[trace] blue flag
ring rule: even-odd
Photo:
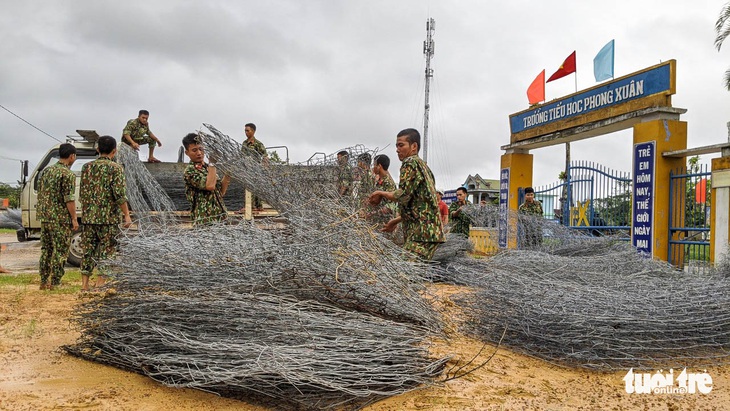
[[[600,50],[594,59],[594,75],[597,82],[612,78],[614,75],[614,40],[611,40]]]

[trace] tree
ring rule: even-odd
[[[595,215],[600,216],[600,220],[608,226],[631,226],[631,216],[632,210],[631,206],[632,190],[632,181],[627,181],[619,180],[613,188],[614,194],[606,197],[594,199],[594,209]]]
[[[709,227],[709,221],[707,221],[706,208],[710,206],[711,179],[707,181],[703,187],[698,184],[702,179],[697,177],[702,173],[702,168],[699,162],[699,156],[694,156],[687,159],[687,174],[693,176],[685,179],[685,214],[684,227]],[[703,197],[706,199],[704,203],[697,203],[697,190],[705,190]]]
[[[287,162],[286,161],[281,159],[277,152],[275,150],[270,153],[269,154],[269,161],[274,164],[287,164]]]
[[[19,208],[20,191],[20,187],[13,187],[9,185],[4,183],[0,183],[0,198],[9,198],[9,208]]]
[[[715,30],[717,34],[715,41],[715,47],[720,51],[721,46],[724,41],[730,34],[730,2],[724,5],[719,17],[715,25]],[[724,79],[724,83],[726,88],[730,91],[730,69],[725,71]]]

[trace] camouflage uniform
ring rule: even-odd
[[[390,174],[386,174],[386,178],[378,178],[376,182],[376,190],[378,190],[390,192],[394,191],[398,188],[395,183]]]
[[[519,219],[523,237],[521,243],[522,246],[529,247],[533,247],[542,245],[543,236],[542,235],[541,217],[543,216],[543,210],[541,204],[538,200],[535,200],[531,203],[525,202],[518,207],[518,213],[521,215]]]
[[[248,138],[242,143],[242,152],[245,154],[250,153],[249,149],[259,154],[263,158],[267,157],[267,153],[264,144],[255,138],[250,142]],[[256,196],[252,194],[252,205],[254,209],[258,209],[262,208],[262,203],[260,199]]]
[[[186,191],[186,197],[191,205],[191,218],[194,224],[203,224],[226,220],[227,212],[221,193],[222,183],[220,177],[217,181],[215,191],[209,191],[205,189],[208,172],[207,165],[190,162],[185,171],[184,176]]]
[[[538,200],[535,200],[531,203],[525,202],[519,206],[518,211],[523,214],[537,216],[543,217],[543,210],[541,204]]]
[[[449,213],[448,213],[452,223],[451,233],[462,234],[469,236],[471,220],[468,215],[463,212],[459,212],[455,217],[451,214],[462,206],[458,201],[455,201],[450,204],[448,209]]]
[[[58,162],[42,172],[40,180],[40,189],[38,193],[38,203],[37,208],[38,218],[41,222],[41,254],[39,264],[39,270],[42,284],[47,284],[50,276],[53,287],[59,285],[64,273],[64,266],[69,250],[72,228],[72,220],[66,204],[75,200],[76,177],[69,167]]]
[[[141,145],[148,144],[150,148],[156,147],[157,143],[149,134],[149,124],[145,125],[141,124],[138,118],[136,118],[128,121],[124,129],[123,128],[122,136],[129,135],[136,143]],[[126,139],[122,138],[122,142],[123,142],[131,146],[131,145]]]
[[[376,187],[375,190],[390,192],[396,191],[397,187],[395,183],[390,174],[386,174],[386,178],[378,178],[375,183]],[[382,200],[381,205],[388,209],[394,217],[398,210],[397,204],[388,200]]]
[[[353,179],[353,171],[349,164],[342,165],[338,165],[337,186],[337,192],[343,197],[349,197],[352,193]]]
[[[384,198],[378,206],[366,206],[368,220],[380,224],[384,224],[394,217],[397,211],[397,204]],[[381,191],[392,192],[398,189],[389,173],[385,178],[381,179],[378,175],[376,178],[374,191]]]
[[[402,221],[405,238],[404,249],[413,252],[425,259],[431,259],[438,245],[444,241],[443,225],[439,214],[437,194],[433,174],[424,161],[416,155],[404,159],[401,165],[399,187],[393,194],[399,207],[399,211]]]
[[[252,142],[248,139],[244,140],[242,147],[242,152],[245,153],[248,151],[244,149],[252,150],[257,153],[262,157],[267,157],[267,153],[264,144],[255,138],[254,137]]]
[[[368,170],[364,170],[358,167],[353,170],[353,193],[354,197],[360,200],[366,199],[375,190],[376,184],[375,176]]]
[[[80,201],[82,205],[82,212],[83,230],[81,243],[84,253],[81,265],[81,275],[91,276],[93,270],[100,260],[111,258],[115,254],[117,243],[117,237],[120,231],[119,225],[122,220],[121,206],[127,202],[126,193],[125,178],[122,167],[111,159],[104,157],[100,157],[82,167],[80,194]]]

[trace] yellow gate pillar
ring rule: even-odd
[[[517,248],[517,220],[516,215],[519,205],[519,199],[518,192],[519,188],[524,188],[532,186],[533,172],[533,155],[529,154],[527,150],[511,149],[501,156],[501,175],[507,176],[506,183],[507,187],[500,187],[500,208],[506,203],[506,223],[501,217],[500,222],[500,247],[505,246],[504,236],[506,235],[506,248]],[[501,197],[506,193],[506,198]],[[505,184],[503,180],[501,186]]]
[[[723,256],[728,256],[728,248],[730,241],[730,157],[712,158],[712,178],[710,220],[710,261],[713,263],[720,261]]]
[[[643,251],[657,259],[667,261],[668,255],[670,212],[669,203],[670,171],[685,166],[685,158],[664,158],[661,153],[686,149],[687,143],[687,123],[679,120],[661,119],[637,124],[633,126],[633,141],[634,145],[633,156],[633,184],[631,233],[632,243],[639,251]],[[676,226],[684,223],[675,218],[672,224]]]

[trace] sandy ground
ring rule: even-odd
[[[28,286],[0,286],[0,410],[266,410],[271,409],[194,390],[169,388],[143,376],[69,356],[59,348],[65,344],[72,344],[79,335],[68,320],[80,296],[74,293],[39,291],[37,278]],[[611,373],[599,373],[558,367],[536,359],[488,346],[474,363],[479,363],[494,355],[486,365],[463,377],[381,401],[366,408],[370,411],[423,410],[723,410],[730,409],[730,367],[719,367],[706,369],[713,379],[713,390],[708,394],[626,394],[623,378],[628,370]],[[0,233],[0,240],[5,246],[0,256],[0,265],[17,272],[36,272],[39,252],[38,243],[14,244],[14,236]],[[452,331],[449,341],[435,341],[433,349],[436,355],[456,355],[451,365],[471,359],[484,345]],[[439,286],[439,297],[434,303],[451,310],[458,310],[448,296],[455,290],[446,286]]]

